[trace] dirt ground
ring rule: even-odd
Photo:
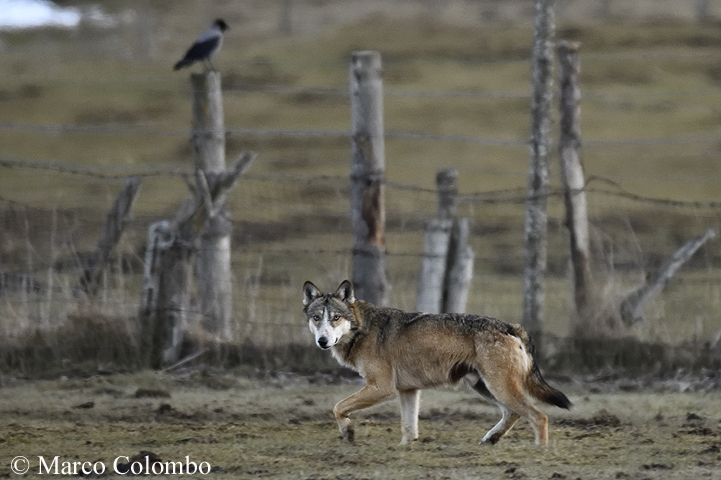
[[[113,477],[142,452],[152,452],[168,478],[289,478],[310,479],[421,478],[656,479],[721,478],[721,398],[717,385],[696,379],[640,381],[591,378],[550,381],[567,393],[576,406],[569,412],[543,406],[550,417],[550,439],[547,448],[535,447],[529,423],[522,421],[495,446],[478,446],[482,436],[499,418],[499,413],[468,389],[423,391],[420,418],[420,440],[409,446],[401,446],[398,405],[395,400],[355,415],[356,442],[350,445],[340,440],[330,411],[336,402],[361,387],[360,379],[336,374],[299,375],[282,373],[266,376],[196,370],[172,374],[147,372],[127,375],[113,374],[45,381],[0,377],[0,477],[20,478],[15,469],[29,468],[23,476],[32,478],[65,473],[69,476]],[[167,462],[181,462],[184,474],[172,473]],[[190,461],[199,469],[189,476]],[[141,457],[138,469],[146,468]]]

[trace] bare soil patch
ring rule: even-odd
[[[47,477],[38,473],[40,455],[48,463],[58,455],[58,462],[103,462],[106,477],[115,476],[113,465],[116,458],[150,454],[164,462],[207,462],[210,473],[192,477],[337,479],[390,478],[439,478],[658,479],[721,478],[721,398],[717,389],[697,380],[636,381],[612,379],[577,379],[555,384],[569,394],[576,407],[569,412],[543,406],[550,417],[550,440],[547,448],[534,447],[531,427],[522,421],[496,447],[478,446],[480,438],[499,418],[498,412],[468,389],[424,391],[422,397],[419,440],[410,446],[400,446],[398,403],[390,402],[356,415],[356,442],[350,445],[339,440],[331,409],[337,401],[361,387],[360,379],[331,373],[308,376],[280,373],[260,378],[221,372],[197,372],[172,375],[148,372],[129,375],[100,375],[87,378],[44,381],[3,378],[0,394],[0,477],[16,476],[10,469],[11,460],[19,455],[29,458],[30,470],[24,477]]]

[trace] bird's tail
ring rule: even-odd
[[[188,66],[194,62],[190,61],[189,61],[185,59],[182,59],[175,64],[173,69],[176,71],[187,66]]]

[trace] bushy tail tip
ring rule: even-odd
[[[566,395],[560,391],[548,385],[541,375],[540,371],[535,361],[532,369],[527,378],[527,389],[532,396],[542,402],[565,409],[570,410],[573,405]]]

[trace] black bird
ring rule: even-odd
[[[174,71],[187,66],[202,60],[207,70],[209,64],[211,70],[215,70],[210,60],[213,55],[215,55],[222,45],[223,41],[223,32],[229,29],[227,24],[221,19],[217,19],[209,29],[200,35],[193,45],[189,48],[182,59],[175,64]]]

